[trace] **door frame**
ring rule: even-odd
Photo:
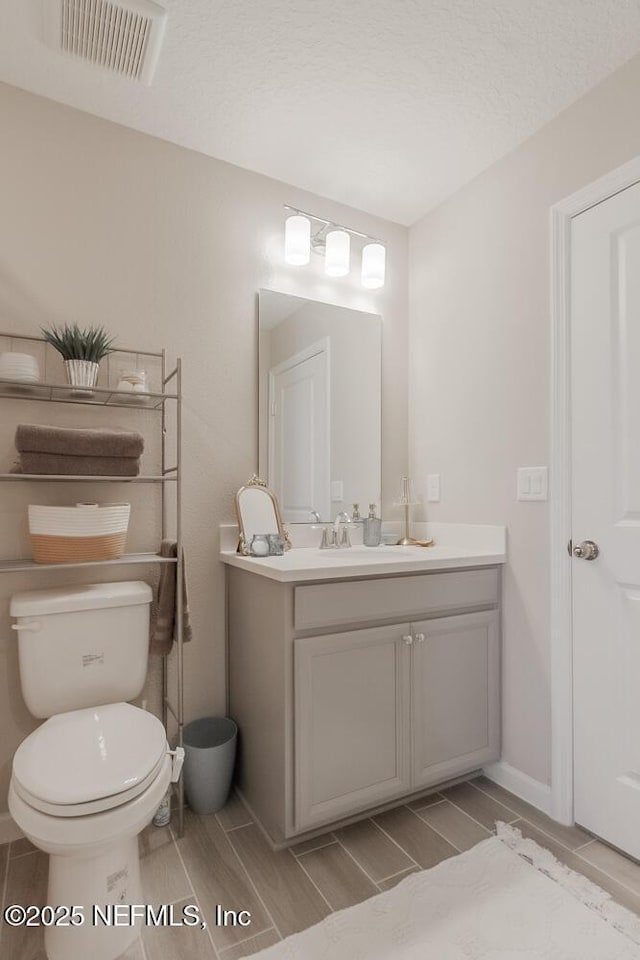
[[[567,562],[567,545],[570,538],[572,513],[571,396],[571,224],[573,218],[640,181],[640,157],[636,157],[551,207],[551,294],[550,501],[550,645],[551,693],[551,816],[565,824],[573,823],[573,703],[572,564]]]

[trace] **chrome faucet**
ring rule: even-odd
[[[316,510],[312,510],[311,509],[310,514],[314,521],[320,523],[321,521],[321,517],[320,513]]]
[[[339,530],[341,522],[348,523],[352,522],[350,515],[345,511],[341,511],[343,512],[338,513],[335,519],[334,524],[334,529],[336,532]]]
[[[333,548],[335,546],[334,539],[334,535],[332,530],[331,540],[329,537],[329,532],[326,526],[322,530],[322,535],[321,542],[318,548],[322,550]]]
[[[345,511],[338,513],[334,522],[333,533],[334,545],[337,547],[351,547],[351,544],[348,525],[352,523],[352,518]],[[342,527],[342,534],[340,537],[340,530],[341,524],[345,524]]]
[[[351,544],[348,525],[353,522],[351,517],[346,512],[342,512],[337,515],[332,528],[323,527],[320,549],[350,548]],[[340,532],[342,524],[342,532]]]

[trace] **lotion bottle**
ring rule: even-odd
[[[371,547],[379,546],[381,542],[381,519],[376,516],[376,506],[374,502],[369,505],[369,516],[364,520],[363,529],[363,539],[364,545]]]

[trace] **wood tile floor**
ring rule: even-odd
[[[207,929],[180,927],[145,927],[142,939],[125,955],[127,960],[239,960],[317,922],[328,915],[390,888],[414,871],[431,867],[489,837],[499,819],[513,824],[569,866],[607,890],[615,900],[640,914],[640,866],[575,827],[563,827],[500,787],[481,777],[276,853],[271,850],[239,799],[234,796],[224,810],[214,816],[200,817],[187,811],[184,837],[177,841],[168,828],[147,828],[141,839],[141,860],[146,902],[156,904],[175,904],[176,916],[183,905],[196,903],[207,922]],[[0,848],[0,886],[4,904],[45,904],[48,858],[23,839]],[[5,960],[45,960],[41,929],[0,927],[0,956]],[[251,926],[215,926],[217,904],[226,910],[250,910]]]

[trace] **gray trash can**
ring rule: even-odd
[[[225,805],[230,789],[235,759],[237,731],[237,726],[232,719],[217,717],[208,717],[190,722],[184,729],[183,739],[185,752],[184,775],[186,798],[191,809],[197,814],[207,814],[214,813]]]

